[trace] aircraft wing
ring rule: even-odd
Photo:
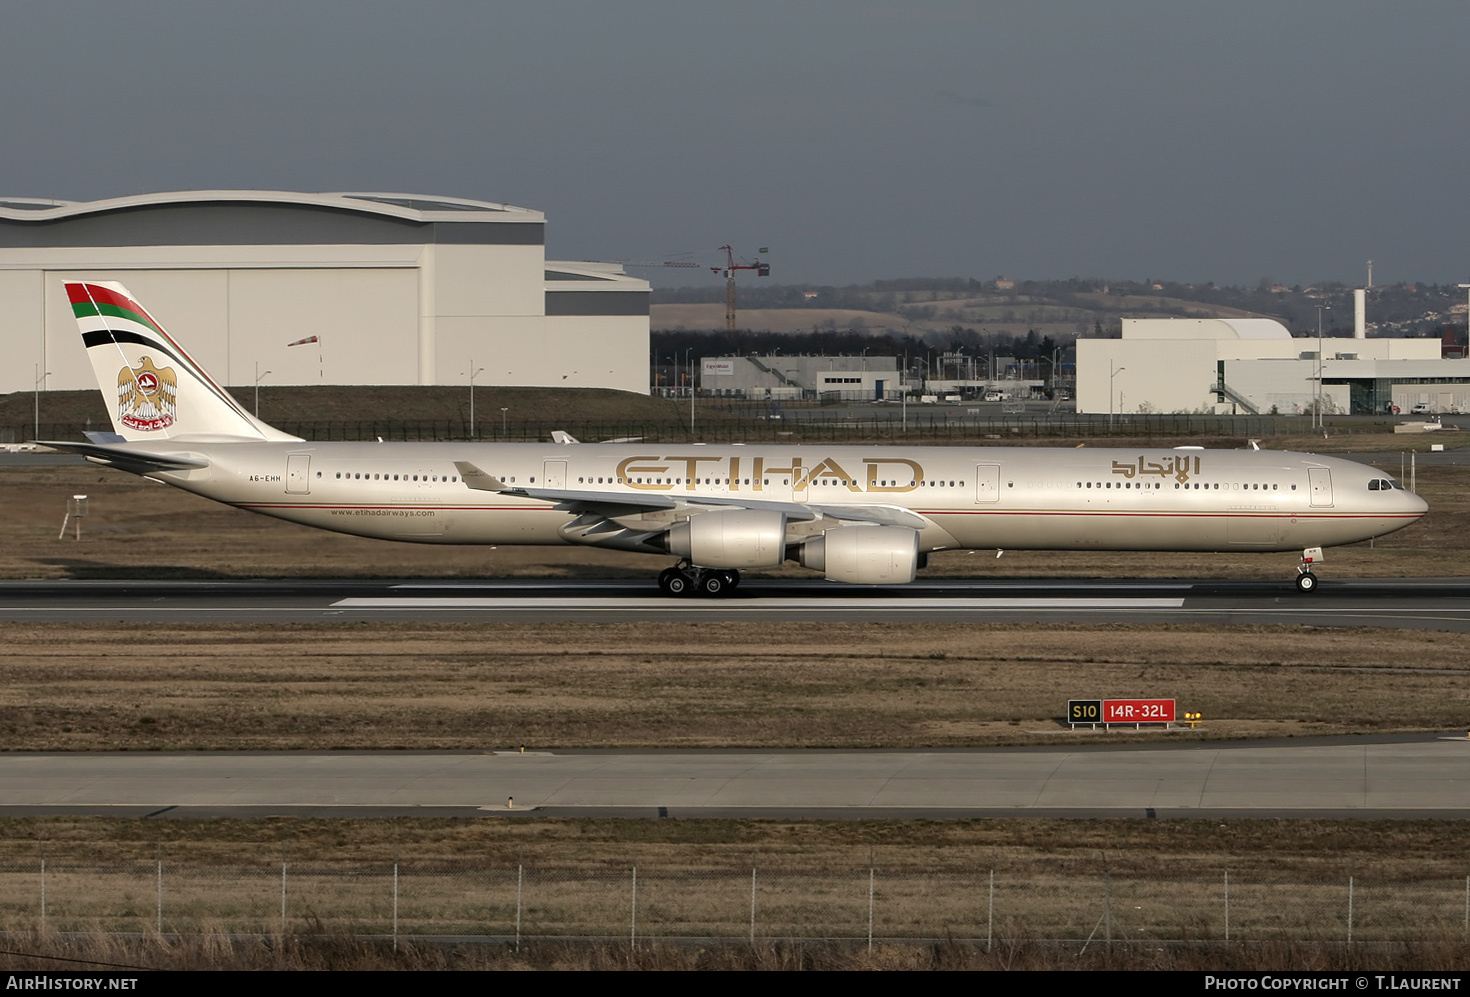
[[[927,518],[902,507],[893,505],[822,505],[817,507],[820,513],[832,518],[883,525],[902,526],[917,530],[922,530],[934,524]]]
[[[155,454],[124,447],[93,443],[34,441],[39,444],[59,450],[79,454],[95,462],[140,475],[154,472],[193,469],[209,467],[208,461],[191,457]]]
[[[901,507],[890,505],[825,505],[729,496],[682,496],[678,495],[522,487],[508,485],[468,462],[455,461],[465,484],[472,489],[567,504],[579,511],[602,511],[611,515],[627,515],[642,511],[681,509],[696,511],[701,507],[735,508],[781,512],[792,522],[813,521],[823,517],[884,525],[905,526],[919,531],[932,524],[928,519]]]

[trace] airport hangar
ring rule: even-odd
[[[1367,338],[1360,292],[1353,338],[1323,337],[1312,337],[1292,337],[1288,329],[1274,319],[1123,319],[1121,338],[1077,340],[1077,411],[1091,413],[1299,414],[1313,412],[1320,384],[1324,414],[1385,414],[1395,405],[1407,415],[1419,404],[1430,412],[1470,412],[1470,359],[1444,359],[1438,338]]]
[[[310,193],[234,190],[159,193],[85,202],[0,197],[0,340],[8,344],[8,363],[0,368],[0,393],[49,389],[93,389],[95,382],[62,285],[65,279],[121,280],[207,370],[229,384],[263,384],[466,385],[473,370],[478,384],[611,388],[648,394],[649,283],[626,275],[618,264],[546,261],[543,212],[469,199],[390,193]]]

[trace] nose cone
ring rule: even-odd
[[[1421,517],[1428,512],[1429,508],[1426,502],[1418,495],[1404,490],[1401,496],[1405,512],[1417,518]]]

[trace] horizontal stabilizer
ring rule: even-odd
[[[140,475],[156,472],[205,468],[209,466],[208,461],[191,457],[155,454],[119,446],[91,443],[36,441],[42,445],[62,451],[76,453],[96,462]]]

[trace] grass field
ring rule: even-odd
[[[1204,628],[1162,627],[848,624],[827,626],[710,624],[513,625],[363,624],[167,626],[119,624],[7,624],[0,627],[0,750],[247,750],[355,748],[808,747],[927,747],[1158,739],[1159,733],[1072,734],[1060,725],[1067,698],[1167,696],[1208,719],[1202,731],[1168,737],[1217,738],[1464,728],[1470,720],[1470,635],[1424,631],[1234,627],[1227,635]]]
[[[34,955],[156,967],[443,968],[472,965],[502,968],[1355,968],[1448,969],[1467,965],[1465,866],[1456,822],[1202,821],[1044,821],[859,822],[551,820],[342,820],[190,821],[9,820],[0,847],[0,909],[7,932],[0,968],[32,968]],[[528,944],[436,945],[422,935],[528,935]]]

